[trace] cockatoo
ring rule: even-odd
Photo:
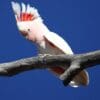
[[[73,52],[67,42],[61,37],[57,34],[49,30],[48,27],[44,24],[42,19],[38,12],[38,10],[34,7],[32,7],[28,4],[26,5],[23,3],[20,4],[16,2],[11,2],[13,11],[14,11],[15,17],[17,24],[18,29],[23,36],[28,40],[29,40],[34,43],[36,43],[39,53],[40,54],[50,54],[54,55],[63,54],[69,54],[73,55]],[[89,81],[89,77],[87,71],[84,70],[82,71],[77,75],[76,74],[75,78],[68,84],[73,87],[77,87],[81,85],[85,86],[88,85]],[[64,80],[60,77],[64,72],[67,68],[67,65],[66,68],[62,66],[60,66],[58,65],[53,68],[49,68],[50,71],[54,74],[61,80],[63,81]]]

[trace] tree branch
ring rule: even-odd
[[[11,76],[15,75],[24,71],[26,71],[34,69],[40,69],[51,68],[51,67],[53,68],[55,66],[59,66],[57,65],[62,66],[70,66],[67,69],[61,76],[64,80],[64,82],[63,82],[65,86],[69,84],[69,83],[75,76],[76,75],[81,71],[86,68],[87,68],[100,64],[100,50],[99,50],[97,51],[96,51],[88,53],[81,54],[71,55],[48,55],[33,57],[28,58],[19,60],[6,63],[4,63],[0,64],[0,75],[3,76]]]

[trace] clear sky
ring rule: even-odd
[[[75,53],[83,53],[100,49],[100,0],[13,0],[20,3],[22,2],[27,3],[25,4],[30,3],[31,5],[36,7],[39,11],[45,23],[48,27],[51,30],[57,33],[63,37],[70,45]],[[100,72],[99,66],[87,70],[89,71],[90,79],[90,84],[86,87],[80,87],[76,89],[73,88],[69,86],[68,87],[64,87],[61,81],[55,77],[54,76],[54,75],[49,72],[45,70],[38,70],[26,72],[20,74],[10,78],[6,77],[0,77],[0,100],[99,100],[100,96]],[[37,53],[37,51],[34,45],[28,41],[23,38],[20,34],[16,26],[16,24],[13,12],[11,6],[11,0],[0,0],[0,63],[11,61],[23,58],[35,56]]]

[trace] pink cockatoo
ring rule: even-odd
[[[70,47],[66,41],[61,37],[55,33],[49,30],[47,26],[43,23],[43,21],[38,12],[36,8],[32,7],[28,4],[29,5],[25,5],[23,2],[21,5],[19,3],[13,2],[12,1],[12,6],[15,16],[15,17],[17,24],[18,28],[20,32],[26,39],[31,41],[35,43],[36,43],[37,46],[39,51],[39,54],[50,54],[54,55],[63,54],[70,54],[72,55],[73,53]],[[81,85],[85,85],[84,86],[88,85],[89,81],[89,79],[87,71],[84,70],[82,71],[77,75],[76,74],[75,78],[68,84],[73,87],[77,87]],[[65,67],[61,66],[58,65],[53,68],[49,68],[50,71],[56,75],[59,79],[63,81],[63,80],[60,76],[63,74],[66,69]]]

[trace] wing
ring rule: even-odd
[[[73,52],[68,44],[65,40],[55,33],[54,32],[51,32],[44,34],[44,37],[55,46],[65,53],[66,54],[73,54]],[[87,72],[88,71],[84,70],[82,71],[77,75],[75,77],[73,80],[73,81],[70,82],[70,85],[73,87],[78,87],[80,85],[88,85],[89,81],[89,77]],[[53,72],[58,73],[58,77],[59,76],[64,72],[64,69],[60,67],[56,67],[58,68],[52,69]]]
[[[44,34],[44,37],[50,42],[58,48],[63,52],[66,54],[73,54],[73,51],[72,50],[66,41],[61,37],[55,33],[54,32],[51,32]]]

